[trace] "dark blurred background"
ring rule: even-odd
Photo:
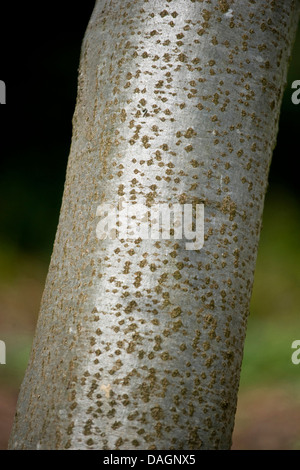
[[[0,53],[0,80],[5,81],[7,89],[7,104],[0,106],[1,165],[0,178],[0,340],[5,341],[7,348],[7,365],[0,365],[0,449],[6,448],[19,388],[26,366],[57,225],[72,131],[72,117],[75,107],[80,49],[84,33],[94,5],[94,1],[77,2],[54,0],[45,4],[41,2],[14,2],[1,8]],[[291,363],[291,343],[300,337],[300,245],[300,193],[298,169],[298,140],[300,117],[300,107],[291,103],[291,82],[300,79],[300,33],[294,47],[281,113],[279,133],[271,167],[248,328],[242,372],[233,449],[300,449],[300,367]]]

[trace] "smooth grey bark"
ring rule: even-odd
[[[97,1],[84,39],[80,67],[77,105],[73,121],[73,135],[60,218],[30,361],[20,393],[10,448],[23,449],[228,449],[231,444],[243,347],[269,166],[277,132],[278,118],[289,58],[299,15],[299,1],[242,0],[108,1]],[[185,240],[97,240],[97,206],[104,201],[117,204],[120,197],[133,204],[186,203],[205,202],[205,239],[203,249],[196,251],[185,250]]]

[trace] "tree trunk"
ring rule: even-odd
[[[60,218],[30,361],[20,393],[10,449],[228,449],[231,443],[245,333],[269,166],[276,137],[280,107],[289,58],[299,16],[299,1],[185,0],[132,0],[97,0],[84,40],[80,66],[77,104],[73,120],[73,135]],[[106,202],[116,206],[120,199],[133,206],[138,203],[150,208],[160,204],[204,204],[204,246],[200,249],[187,249],[185,239],[165,239],[97,238],[98,206]]]

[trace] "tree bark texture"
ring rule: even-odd
[[[299,16],[299,1],[289,0],[150,0],[97,0],[82,46],[76,108],[73,120],[73,135],[60,218],[29,365],[20,392],[10,448],[23,449],[230,449],[245,334],[269,167],[276,138],[281,100],[285,84],[288,62]],[[205,203],[205,238],[202,250],[186,250],[185,240],[96,239],[97,207],[104,202],[117,204],[120,198],[131,204],[142,203],[150,207],[157,203],[188,204]]]

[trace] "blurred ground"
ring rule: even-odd
[[[17,391],[13,389],[14,390],[6,389],[1,389],[0,394],[0,450],[6,450],[7,448],[8,440],[14,416],[17,397]]]
[[[291,389],[287,386],[281,385],[281,387],[266,387],[250,390],[244,390],[239,396],[238,408],[236,418],[232,450],[300,450],[300,404],[299,395],[295,397],[295,390]]]

